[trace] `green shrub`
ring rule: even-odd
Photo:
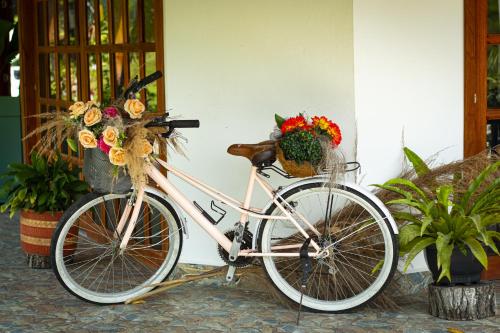
[[[286,132],[280,142],[280,146],[287,160],[293,160],[300,164],[308,160],[311,164],[316,165],[321,161],[322,155],[322,149],[318,138],[308,131],[298,130]]]
[[[0,190],[5,198],[7,198],[5,203],[0,207],[0,213],[9,210],[11,218],[19,209],[29,209],[39,212],[48,212],[62,211],[68,208],[75,199],[88,191],[88,187],[87,183],[79,179],[80,169],[76,167],[70,168],[68,163],[61,158],[60,154],[50,161],[36,153],[31,153],[31,164],[16,163],[8,165],[8,171],[0,177],[5,178],[5,182]]]

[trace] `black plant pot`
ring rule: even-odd
[[[426,247],[425,252],[425,258],[430,271],[431,271],[435,284],[439,285],[468,284],[476,283],[480,281],[480,274],[484,268],[474,256],[469,249],[466,256],[456,247],[454,249],[451,256],[451,264],[450,268],[451,276],[451,283],[447,277],[443,277],[439,283],[437,283],[441,270],[437,268],[437,250],[435,245]]]

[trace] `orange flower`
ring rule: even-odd
[[[293,117],[289,118],[282,123],[281,130],[282,134],[286,134],[285,133],[298,128],[307,129],[309,127],[306,120],[303,116],[296,116],[298,117]]]
[[[340,129],[338,125],[330,121],[329,127],[327,131],[329,135],[330,135],[332,139],[332,143],[336,144],[334,145],[339,145],[342,139],[342,137]]]
[[[320,129],[324,130],[328,130],[329,127],[331,122],[325,117],[323,116],[319,117],[315,116],[316,117],[312,117],[312,123],[314,127],[318,126]]]
[[[316,117],[312,117],[312,122],[313,126],[319,134],[324,134],[328,135],[331,139],[333,144],[336,145],[340,144],[342,139],[341,132],[339,126],[331,121],[327,118],[323,116],[319,117],[315,116]]]

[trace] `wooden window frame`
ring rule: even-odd
[[[55,45],[49,45],[47,36],[43,46],[38,45],[38,20],[37,6],[39,2],[48,2],[48,0],[28,0],[19,2],[18,9],[20,32],[21,86],[20,98],[21,102],[22,128],[23,137],[41,125],[38,118],[32,116],[40,113],[41,106],[52,107],[59,111],[63,108],[68,108],[73,102],[71,98],[70,70],[69,61],[70,54],[78,54],[76,74],[78,82],[77,100],[90,100],[88,55],[95,54],[98,74],[102,74],[101,53],[109,53],[110,63],[110,83],[111,99],[116,98],[115,80],[116,76],[115,67],[115,54],[122,52],[124,56],[123,63],[125,64],[123,73],[125,85],[130,79],[128,53],[133,52],[139,53],[139,61],[140,77],[145,77],[146,73],[145,65],[147,52],[155,52],[155,58],[156,70],[164,71],[163,4],[161,0],[153,0],[152,4],[154,9],[154,42],[146,42],[143,16],[144,0],[137,0],[138,16],[138,43],[128,43],[128,0],[107,1],[108,21],[108,44],[100,44],[99,15],[97,10],[95,20],[97,26],[95,46],[90,44],[87,37],[88,28],[87,17],[87,8],[85,0],[76,0],[77,12],[75,25],[78,31],[77,35],[78,41],[77,45],[69,45],[68,0],[61,1],[65,6],[64,25],[64,43],[59,45],[58,30],[58,0],[53,2],[55,17],[54,21]],[[54,76],[56,84],[56,97],[41,97],[39,91],[39,54],[54,54]],[[115,43],[114,37],[113,3],[121,4],[123,39],[122,43]],[[149,113],[152,115],[165,112],[166,108],[164,91],[165,87],[164,78],[157,80],[157,111]],[[67,72],[63,79],[66,83],[66,98],[61,100],[59,69],[59,58],[61,54]],[[23,141],[23,156],[25,161],[29,161],[29,152],[38,139],[34,137]],[[103,91],[102,82],[99,78],[97,85],[98,100],[103,100]],[[73,162],[81,163],[82,156],[70,158]],[[95,8],[99,8],[99,0],[92,0]],[[146,96],[144,90],[140,95],[144,103]],[[46,35],[50,34],[47,29]]]

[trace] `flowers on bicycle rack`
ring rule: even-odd
[[[284,169],[290,174],[297,177],[306,177],[321,173],[326,169],[329,170],[334,169],[340,159],[339,154],[335,153],[335,148],[341,143],[342,139],[341,131],[339,126],[324,116],[315,116],[310,119],[306,118],[303,114],[285,119],[279,115],[275,115],[276,124],[280,131],[277,146],[277,156]],[[277,133],[272,134],[275,138]]]

